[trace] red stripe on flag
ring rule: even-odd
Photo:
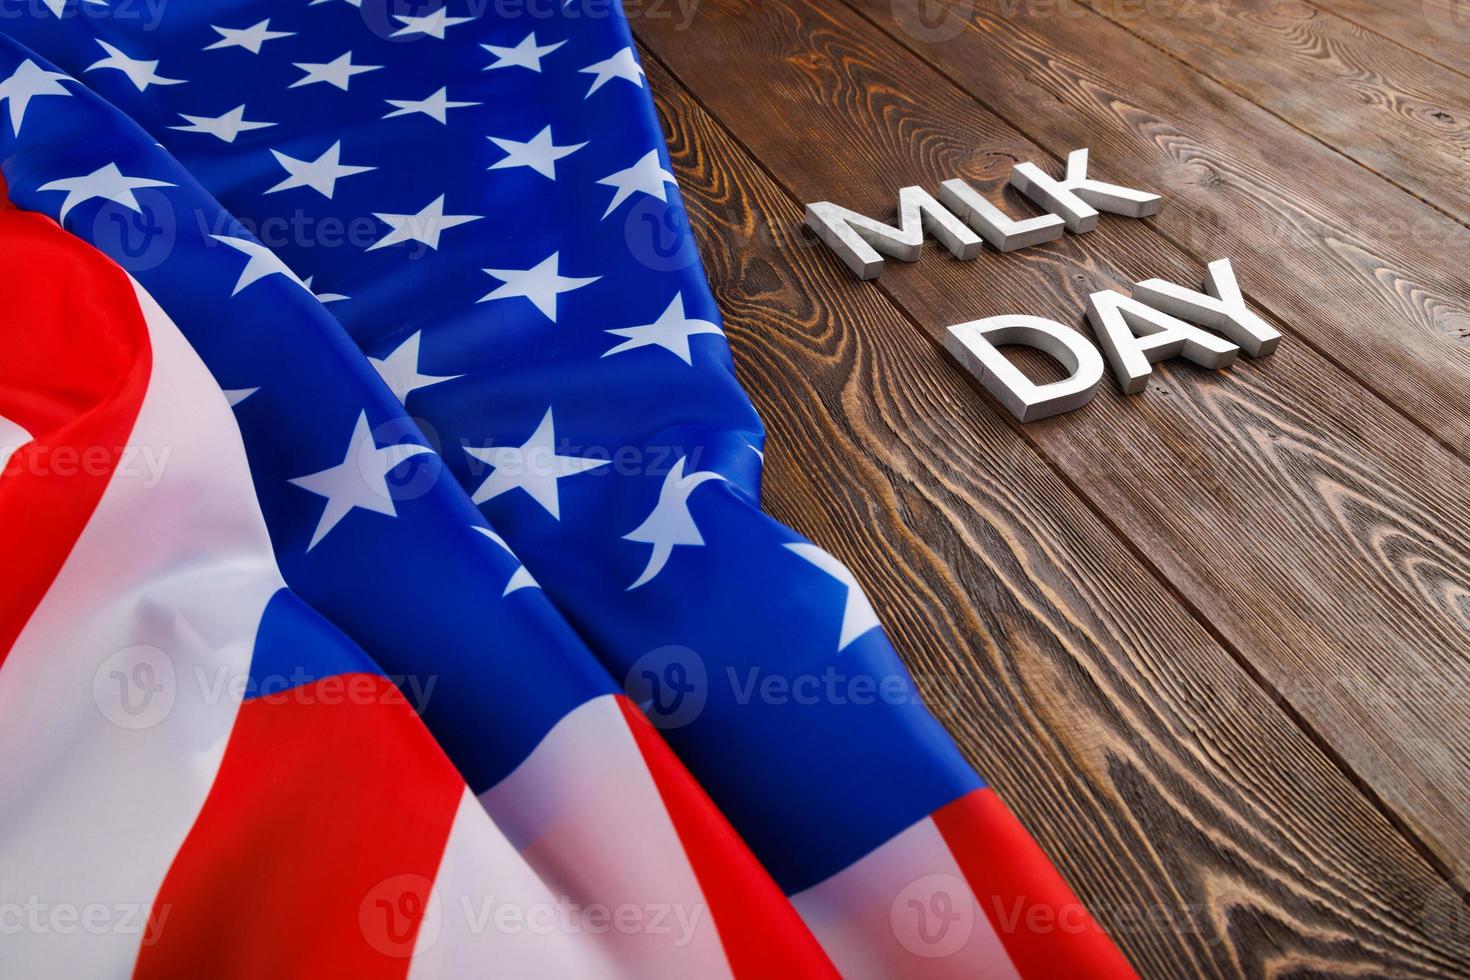
[[[135,971],[135,977],[313,977],[394,978],[406,975],[441,857],[465,788],[461,778],[391,682],[380,675],[348,673],[242,705],[211,793],[163,883]],[[355,693],[352,697],[322,694],[323,684]]]
[[[626,697],[616,697],[699,883],[735,977],[837,977],[835,969],[789,901],[648,720]]]
[[[151,372],[151,347],[134,292],[123,270],[87,243],[61,230],[50,218],[10,208],[0,185],[0,254],[0,331],[4,332],[4,356],[0,358],[0,415],[25,428],[34,439],[11,457],[0,480],[0,535],[10,559],[0,564],[0,665],[62,566],[108,485],[138,414]]]
[[[1121,980],[1137,977],[1128,963],[1055,869],[1050,860],[991,789],[975,790],[935,812],[932,818],[1016,968],[1023,978],[1103,978]]]

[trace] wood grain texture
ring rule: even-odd
[[[1252,275],[1252,299],[1270,307],[1299,335],[1420,424],[1464,459],[1470,452],[1470,230],[1339,156],[1265,111],[1160,53],[1113,23],[1076,6],[1068,16],[1008,0],[965,0],[968,28],[920,40],[888,0],[854,0],[853,5],[915,55],[943,72],[987,107],[1024,128],[1027,135],[1058,158],[1077,147],[1090,146],[1094,165],[1165,196],[1163,211],[1148,223],[1202,265],[1223,255]]]
[[[1215,376],[1185,366],[1161,369],[1151,393],[1126,399],[1109,392],[1085,410],[1027,428],[1028,438],[1263,680],[1411,831],[1462,886],[1470,873],[1470,831],[1463,802],[1470,798],[1470,658],[1470,521],[1460,488],[1470,484],[1467,467],[1313,351],[1288,339],[1274,357]],[[895,186],[963,176],[992,187],[1017,159],[1045,160],[1046,154],[846,7],[821,8],[793,0],[752,9],[729,2],[704,3],[696,27],[708,43],[691,47],[653,23],[640,25],[645,40],[797,199],[834,198],[867,214],[891,213]],[[1093,233],[1025,251],[957,263],[933,248],[918,264],[890,263],[877,287],[890,294],[937,344],[945,325],[980,316],[1020,311],[1080,325],[1087,292],[1153,276],[1198,282],[1200,268],[1141,222],[1110,218]],[[739,83],[755,73],[761,86]]]
[[[1130,16],[1114,0],[1067,0],[1090,6],[1230,89],[1268,109],[1296,127],[1464,222],[1470,223],[1470,184],[1465,178],[1470,158],[1470,87],[1463,76],[1355,24],[1301,0],[1218,0],[1169,3],[1191,13],[1168,16]],[[1403,0],[1402,6],[1418,5],[1419,0]]]
[[[1385,2],[1381,0],[1314,0],[1315,4],[1466,76],[1467,80],[1461,85],[1470,85],[1470,3],[1465,0],[1412,0],[1408,2]]]
[[[766,495],[768,509],[850,562],[939,714],[1146,976],[1259,976],[1267,974],[1451,976],[1470,970],[1470,915],[1452,890],[1214,640],[878,289],[860,287],[799,229],[800,207],[645,53],[683,195],[744,381],[770,427]]]

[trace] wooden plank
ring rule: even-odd
[[[1189,5],[1193,16],[1125,16],[1118,4],[1104,0],[1068,0],[1094,9],[1224,85],[1463,222],[1470,222],[1470,183],[1464,179],[1470,155],[1470,88],[1465,78],[1401,46],[1301,0],[1217,0]]]
[[[1226,255],[1253,275],[1253,299],[1269,306],[1298,333],[1465,458],[1470,450],[1470,230],[1317,143],[1267,112],[1177,62],[1092,12],[1074,6],[1070,16],[1004,0],[974,0],[966,29],[918,40],[896,19],[889,0],[856,0],[854,5],[917,56],[934,65],[999,115],[1023,124],[1027,135],[1058,157],[1077,147],[1090,146],[1095,164],[1165,195],[1165,208],[1149,223],[1201,264]]]
[[[1460,926],[1461,900],[1055,474],[878,291],[859,287],[797,231],[800,210],[648,55],[644,55],[684,198],[745,384],[769,425],[767,507],[851,563],[941,717],[1147,976],[1259,976],[1265,969],[1451,975],[1470,966],[1470,932]]]
[[[1470,738],[1470,704],[1440,692],[1470,690],[1470,620],[1461,602],[1470,591],[1470,522],[1458,489],[1470,484],[1470,469],[1308,348],[1289,339],[1271,359],[1216,376],[1185,367],[1162,369],[1150,394],[1126,399],[1109,392],[1082,412],[1026,428],[1028,438],[1193,607],[1461,882],[1470,870],[1470,834],[1462,802],[1470,797],[1470,760],[1452,748]],[[1045,153],[847,8],[772,1],[756,10],[730,0],[706,0],[694,26],[701,44],[650,20],[637,25],[643,39],[799,201],[832,198],[866,213],[890,212],[895,186],[961,176],[994,184],[1017,159],[1045,160]],[[1156,275],[1182,282],[1197,281],[1201,269],[1140,222],[1111,218],[1095,232],[1038,248],[959,263],[933,251],[915,265],[891,264],[877,285],[851,282],[851,291],[884,290],[936,341],[946,324],[1000,312],[1026,312],[1080,324],[1086,293]]]
[[[1470,76],[1470,5],[1463,0],[1418,0],[1406,3],[1377,0],[1314,0],[1317,5],[1377,33],[1466,76]],[[1470,85],[1468,77],[1461,85]]]

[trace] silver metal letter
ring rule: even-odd
[[[1095,395],[1105,369],[1101,355],[1081,334],[1057,322],[1040,317],[1015,314],[985,318],[948,327],[944,345],[986,389],[1020,421],[1027,422],[1070,411],[1086,405]],[[1060,381],[1039,385],[1028,379],[997,347],[1008,343],[1033,347],[1052,356],[1070,372],[1070,377]]]
[[[1088,316],[1102,348],[1125,395],[1144,391],[1152,371],[1150,365],[1160,360],[1181,356],[1205,368],[1219,370],[1234,363],[1240,348],[1226,340],[1112,290],[1091,293],[1088,303]]]
[[[1088,149],[1072,151],[1068,158],[1065,178],[1060,181],[1050,177],[1034,164],[1027,162],[1018,164],[1011,173],[1010,183],[1040,206],[1064,219],[1068,230],[1077,233],[1089,232],[1096,226],[1099,210],[1140,219],[1158,213],[1161,201],[1159,195],[1094,180],[1087,177]]]
[[[1236,343],[1252,358],[1267,356],[1274,351],[1282,335],[1262,318],[1247,308],[1229,259],[1222,259],[1209,263],[1205,286],[1208,296],[1156,277],[1135,285],[1134,297],[1155,308],[1175,316],[1220,331]]]
[[[1065,223],[1062,218],[1050,213],[1021,220],[1012,218],[983,197],[964,180],[952,179],[941,183],[939,198],[942,204],[959,216],[991,245],[1000,251],[1005,252],[1054,240],[1061,237],[1065,229]]]
[[[958,259],[970,259],[979,254],[983,242],[965,223],[947,210],[928,192],[917,186],[900,188],[898,227],[888,225],[829,202],[818,202],[805,205],[805,224],[835,251],[860,279],[873,279],[881,272],[883,254],[909,263],[919,259],[925,234],[931,235]]]

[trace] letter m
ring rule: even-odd
[[[918,261],[926,234],[936,239],[958,259],[975,258],[982,246],[982,239],[920,186],[900,188],[897,228],[828,202],[811,203],[806,206],[805,222],[849,267],[861,279],[874,279],[881,270],[884,255],[907,262]]]

